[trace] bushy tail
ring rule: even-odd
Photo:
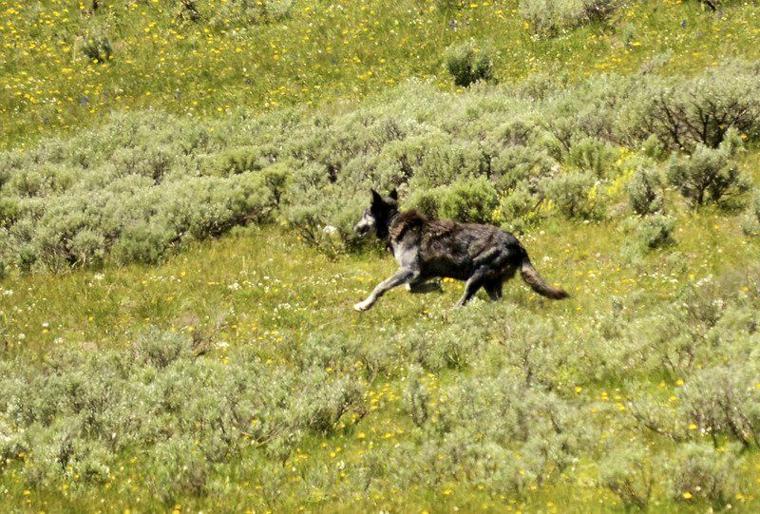
[[[539,274],[532,264],[526,252],[524,254],[520,271],[523,279],[534,291],[543,296],[553,299],[561,299],[569,297],[569,294],[561,288],[555,288],[547,284]]]

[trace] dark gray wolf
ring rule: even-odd
[[[380,283],[365,300],[354,305],[357,311],[367,311],[386,291],[406,283],[412,290],[421,287],[425,281],[438,277],[447,277],[466,281],[465,291],[456,306],[464,306],[482,286],[491,299],[496,300],[502,297],[502,284],[513,277],[519,268],[524,281],[537,293],[548,298],[559,299],[569,297],[565,291],[546,284],[533,266],[525,249],[513,235],[490,225],[461,223],[450,220],[430,219],[414,210],[400,212],[398,206],[398,196],[395,190],[386,198],[372,190],[372,203],[355,227],[357,233],[365,235],[374,229],[377,237],[385,242],[401,267],[393,276]]]

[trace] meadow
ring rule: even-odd
[[[452,512],[652,512],[757,511],[760,507],[760,66],[757,2],[534,0],[495,2],[288,2],[196,1],[51,2],[7,2],[0,7],[0,124],[0,414],[0,504],[9,512]],[[350,228],[370,199],[369,188],[399,188],[403,204],[431,215],[497,224],[519,236],[544,278],[567,289],[572,298],[556,303],[537,296],[517,279],[506,285],[503,302],[489,302],[482,293],[465,309],[452,309],[463,284],[446,280],[435,293],[390,292],[365,314],[350,309],[396,267],[379,242],[357,238]]]

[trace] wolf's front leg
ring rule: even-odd
[[[409,268],[403,268],[391,277],[380,283],[365,300],[354,305],[354,309],[358,311],[365,311],[372,307],[379,297],[389,290],[393,288],[413,280],[418,276],[418,272]]]

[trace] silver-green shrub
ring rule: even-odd
[[[599,191],[599,182],[590,173],[578,172],[566,172],[546,181],[544,187],[546,196],[563,216],[569,219],[598,219],[603,217],[605,212],[604,196]]]
[[[583,171],[588,172],[599,178],[609,177],[611,168],[616,156],[614,151],[610,144],[593,137],[587,137],[574,142],[570,148],[565,162],[570,165]]]
[[[730,365],[711,367],[700,371],[685,385],[682,394],[682,410],[686,418],[697,425],[701,431],[713,437],[727,436],[747,447],[760,445],[760,396],[749,385],[757,378],[759,370],[755,359],[751,358],[747,361]]]
[[[494,81],[493,68],[493,58],[490,49],[482,43],[478,43],[471,39],[463,43],[447,48],[445,55],[445,60],[448,72],[452,75],[455,84],[462,87],[466,87],[477,81]]]
[[[420,188],[413,191],[409,197],[405,200],[405,206],[409,208],[413,208],[425,215],[433,218],[438,217],[439,213],[440,195],[440,188],[426,189]]]
[[[522,233],[539,223],[543,217],[539,208],[543,201],[543,194],[540,192],[531,192],[528,186],[523,183],[501,198],[498,209],[496,220],[503,226],[512,232]]]
[[[323,369],[311,367],[299,371],[263,363],[257,357],[244,351],[234,355],[235,366],[226,366],[217,359],[201,357],[191,336],[155,330],[142,334],[129,350],[92,353],[75,347],[54,353],[43,366],[35,364],[0,365],[3,373],[0,377],[0,455],[11,459],[27,453],[20,470],[29,485],[82,480],[93,482],[107,481],[113,463],[125,452],[139,448],[142,456],[151,462],[154,470],[148,486],[168,504],[184,494],[201,495],[207,490],[207,479],[215,464],[237,455],[251,441],[276,458],[286,458],[305,433],[321,434],[335,430],[336,424],[350,412],[359,417],[364,410],[362,383],[351,375],[333,376]]]
[[[531,24],[535,33],[544,35],[553,36],[581,25],[598,21],[606,21],[621,4],[621,0],[520,0],[519,5],[520,14]]]
[[[357,249],[366,241],[358,237],[352,228],[360,217],[363,209],[369,204],[370,196],[368,191],[357,193],[347,200],[336,186],[327,186],[318,191],[312,190],[296,195],[288,196],[288,206],[284,211],[284,216],[289,226],[295,230],[303,241],[320,249],[329,255],[335,256],[340,253]]]
[[[742,228],[745,234],[757,236],[760,235],[760,194],[756,194],[746,209]]]
[[[737,476],[743,460],[729,444],[717,450],[712,444],[698,443],[687,443],[678,449],[670,474],[671,478],[669,486],[671,497],[677,501],[687,501],[693,498],[708,500],[716,508],[721,509],[734,500],[735,496],[739,491]]]
[[[673,236],[673,231],[675,227],[675,219],[669,216],[661,214],[653,214],[645,216],[633,217],[629,218],[623,225],[624,230],[630,235],[626,243],[627,250],[640,254],[675,244]]]
[[[153,471],[147,481],[149,491],[166,506],[176,505],[178,499],[189,496],[196,497],[206,494],[208,477],[211,467],[205,458],[201,449],[196,445],[190,436],[174,438],[157,444],[151,453],[151,467]]]
[[[450,186],[443,188],[439,193],[439,202],[438,213],[441,217],[466,222],[474,222],[479,223],[490,222],[494,211],[498,205],[498,198],[496,190],[488,179],[484,177],[456,181]]]
[[[629,204],[634,212],[642,216],[659,212],[663,209],[662,180],[657,170],[647,166],[640,166],[636,171],[626,187],[628,192]]]
[[[593,76],[571,89],[563,89],[546,99],[546,105],[543,110],[545,118],[543,122],[549,132],[560,142],[563,155],[568,152],[575,142],[590,137],[599,140],[620,143],[616,121],[620,113],[630,102],[631,96],[642,86],[634,78],[608,74],[602,74]]]
[[[634,444],[621,448],[612,450],[606,458],[602,460],[599,467],[600,482],[617,496],[627,508],[635,507],[644,511],[648,506],[656,480],[654,465],[651,461],[650,451],[645,447],[639,444]]]
[[[731,128],[755,140],[760,134],[760,74],[756,63],[752,64],[737,62],[711,68],[691,79],[664,79],[652,74],[643,76],[632,98],[621,110],[618,119],[618,131],[625,138],[642,141],[654,134],[671,149],[693,151],[698,144],[717,149]]]
[[[418,366],[411,366],[407,379],[407,386],[404,395],[404,404],[415,425],[422,427],[427,421],[429,417],[429,407],[430,397],[425,385],[421,382],[422,372],[422,368]]]
[[[732,129],[726,133],[724,138],[717,149],[710,148],[698,143],[692,155],[680,157],[674,155],[669,165],[667,175],[669,183],[676,186],[692,207],[696,208],[708,203],[726,204],[740,196],[750,189],[750,184],[740,171],[734,158],[741,147],[742,142],[736,130]]]
[[[288,17],[293,4],[293,0],[261,0],[257,1],[247,0],[228,0],[220,5],[216,4],[201,7],[202,12],[208,17],[210,23],[215,26],[226,29],[234,27],[246,27],[280,21]]]
[[[531,486],[544,483],[555,478],[565,469],[575,464],[579,450],[587,446],[593,438],[593,431],[577,422],[580,411],[569,401],[536,386],[530,387],[514,373],[505,370],[492,376],[461,378],[443,390],[435,411],[421,424],[425,435],[420,447],[406,449],[399,458],[407,463],[400,478],[401,482],[433,484],[450,480],[474,484],[483,484],[500,493],[519,496],[527,492]]]
[[[691,98],[683,123],[697,124],[696,113],[712,104],[726,112],[735,104],[752,112],[756,64],[738,64],[706,71],[695,78],[661,78],[649,72],[633,77],[600,75],[560,88],[556,80],[535,90],[508,85],[474,84],[462,93],[443,92],[429,82],[412,80],[357,107],[338,106],[311,112],[295,108],[263,114],[238,110],[219,120],[182,119],[159,112],[114,113],[103,126],[62,139],[52,137],[25,151],[0,152],[0,262],[23,271],[102,265],[111,261],[156,263],[194,240],[217,237],[240,225],[287,221],[304,239],[331,254],[360,247],[350,229],[370,187],[386,190],[396,187],[411,206],[417,205],[428,214],[499,223],[515,230],[526,230],[554,214],[581,219],[603,218],[606,203],[615,199],[619,169],[617,145],[642,146],[646,154],[658,159],[666,147],[673,149],[671,127],[659,124],[656,101],[664,88],[708,92]],[[729,137],[728,126],[717,125],[711,138],[732,140],[718,156],[697,146],[698,138],[683,146],[695,157],[676,159],[669,176],[693,204],[715,199],[728,205],[747,185],[735,172],[732,155],[739,139],[756,140],[755,118],[742,115],[732,124],[741,132]],[[660,202],[653,181],[637,175],[630,187],[636,190],[635,211],[656,211]],[[734,70],[744,91],[718,80]],[[481,183],[483,187],[460,187],[454,183]]]

